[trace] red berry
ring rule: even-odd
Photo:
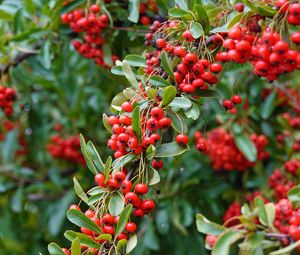
[[[68,249],[64,248],[62,249],[65,254],[67,255],[71,255],[71,254]]]
[[[104,187],[105,178],[103,174],[96,174],[95,177],[95,182],[99,185],[97,186]]]
[[[91,219],[91,218],[95,217],[95,212],[91,210],[86,210],[84,214],[89,218]]]
[[[145,184],[139,183],[141,184],[136,184],[135,188],[135,192],[144,195],[142,194],[146,194],[148,191],[148,186]]]
[[[124,111],[127,112],[132,112],[133,108],[132,104],[131,104],[128,102],[124,102],[121,106]]]
[[[114,219],[113,215],[109,214],[104,214],[101,221],[104,225],[113,225],[114,223]]]
[[[120,125],[121,124],[128,126],[131,125],[132,121],[130,117],[125,115],[121,116],[119,118]]]
[[[112,190],[116,190],[119,189],[119,185],[120,186],[117,180],[111,179],[110,179],[107,184],[107,187]]]
[[[132,183],[128,180],[124,180],[121,184],[121,190],[123,194],[126,194],[131,191],[132,187]]]
[[[183,32],[182,37],[182,38],[188,42],[193,42],[194,40],[194,39],[190,31],[187,30]]]
[[[227,110],[231,110],[234,106],[234,105],[231,101],[226,99],[226,100],[223,101],[223,107]]]
[[[240,104],[242,102],[242,98],[238,95],[233,95],[231,98],[231,102],[235,104]]]
[[[89,10],[93,13],[95,13],[95,14],[100,12],[100,7],[98,5],[94,4],[90,6]]]
[[[114,179],[118,181],[119,183],[124,181],[126,177],[125,173],[121,171],[117,172],[114,174]]]
[[[137,148],[138,144],[138,138],[136,137],[133,137],[129,138],[129,139],[127,143],[128,147],[132,149]]]
[[[161,38],[160,38],[156,40],[156,44],[157,48],[161,49],[165,48],[167,44],[165,40]]]
[[[114,233],[114,227],[109,225],[105,225],[102,227],[102,231],[103,233],[113,235]]]
[[[186,55],[186,51],[180,46],[178,46],[174,48],[174,55],[175,55],[180,58],[184,58]]]
[[[167,117],[163,117],[163,118],[159,120],[159,126],[164,129],[166,129],[170,127],[171,125],[171,120]]]
[[[130,192],[125,195],[125,200],[126,204],[132,204],[134,208],[135,207],[138,207],[140,204],[140,200],[136,193]]]
[[[144,200],[141,205],[141,208],[146,214],[151,212],[151,211],[155,209],[156,206],[154,201],[152,200]]]
[[[242,38],[242,33],[240,29],[238,28],[235,28],[231,29],[228,33],[229,38],[236,40],[241,40]]]
[[[133,222],[128,222],[125,227],[125,230],[130,233],[132,233],[136,232],[137,227],[135,223]]]
[[[190,66],[194,65],[198,60],[198,57],[193,53],[188,53],[183,59],[182,63],[185,65]]]
[[[128,238],[127,234],[126,234],[122,232],[123,233],[121,233],[118,235],[117,240],[128,240]]]
[[[209,67],[211,72],[215,73],[219,73],[222,69],[222,65],[218,63],[214,63],[209,66],[211,67]]]
[[[245,11],[244,10],[244,4],[242,3],[236,3],[235,6],[236,11],[241,12]]]
[[[158,129],[159,127],[159,123],[156,119],[152,118],[151,118],[147,121],[146,125],[147,127],[150,131],[154,131]]]
[[[146,137],[142,139],[142,147],[146,148],[149,147],[149,146],[154,144],[155,142],[152,138],[148,137]]]
[[[76,210],[81,211],[81,209],[78,205],[74,204],[73,204],[69,206],[69,209],[73,209]]]
[[[184,134],[180,134],[176,136],[176,142],[179,144],[186,145],[188,142],[188,136]]]

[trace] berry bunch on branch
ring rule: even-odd
[[[197,120],[200,115],[199,107],[205,97],[217,97],[215,89],[227,68],[234,62],[243,65],[248,61],[254,66],[254,73],[273,81],[286,72],[291,72],[299,68],[299,52],[290,48],[297,48],[297,41],[284,42],[280,34],[272,29],[272,16],[276,22],[277,10],[268,8],[265,2],[258,3],[259,8],[253,3],[249,1],[247,11],[226,23],[221,19],[222,27],[212,27],[206,6],[193,3],[189,9],[176,7],[168,11],[170,19],[165,22],[154,21],[145,37],[145,45],[149,47],[143,56],[129,55],[122,61],[117,61],[111,72],[131,85],[114,97],[111,104],[111,115],[103,114],[103,125],[111,135],[106,144],[115,154],[103,162],[92,142],[86,142],[81,136],[81,147],[87,166],[95,176],[96,186],[84,193],[78,181],[74,179],[75,191],[82,201],[81,205],[72,205],[67,214],[69,220],[80,228],[80,232],[70,231],[65,232],[66,239],[72,241],[71,254],[128,254],[133,250],[137,243],[139,217],[147,217],[155,208],[158,201],[157,191],[160,178],[158,169],[163,169],[162,158],[177,157],[189,149],[187,131],[187,119]],[[273,223],[276,207],[272,202],[265,205],[261,198],[255,198],[253,211],[248,205],[243,207],[243,228],[227,228],[210,222],[201,215],[197,216],[198,231],[218,237],[212,251],[214,255],[228,255],[230,244],[248,236],[249,230],[253,231],[255,240],[273,239],[275,232]],[[227,170],[237,169],[242,171],[252,166],[256,159],[262,160],[268,156],[264,149],[268,142],[264,136],[252,135],[251,140],[243,138],[241,133],[234,139],[224,131],[214,131],[221,132],[220,139],[214,144],[213,132],[208,141],[204,140],[196,147],[201,150],[213,152],[221,142],[230,148],[227,157],[221,158]],[[226,110],[243,102],[237,94],[222,103]],[[60,248],[52,243],[48,247],[51,254],[69,254],[69,250]],[[257,25],[263,32],[255,35],[251,23],[258,14]],[[90,29],[88,20],[81,28],[81,15],[76,24],[80,30]],[[255,47],[266,47],[262,56],[255,55]],[[270,57],[273,53],[281,55],[280,61],[271,62]],[[242,143],[251,154],[243,152],[244,156],[237,149]],[[218,170],[220,157],[211,154]],[[263,40],[269,32],[271,41]],[[238,162],[232,163],[231,157],[236,157]],[[276,243],[277,246],[269,249],[282,247],[281,243]],[[262,8],[266,8],[266,16],[262,12]],[[264,20],[264,24],[259,23],[260,18]],[[257,234],[261,229],[263,234]],[[292,242],[292,247],[298,244]],[[257,246],[261,247],[259,240]]]

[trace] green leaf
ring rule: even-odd
[[[197,39],[204,34],[204,32],[201,24],[197,22],[192,22],[191,28],[190,31],[193,37],[193,38]]]
[[[105,43],[103,46],[103,50],[104,58],[103,58],[105,63],[110,66],[113,66],[112,55],[111,45],[109,43]]]
[[[201,214],[197,214],[196,217],[196,223],[197,229],[200,233],[212,235],[216,235],[214,236],[221,234],[224,230],[225,232],[226,228],[216,223],[212,222],[207,219]]]
[[[121,76],[125,75],[125,72],[124,74],[123,69],[121,65],[118,66],[117,64],[117,66],[113,66],[111,69],[111,73],[115,75],[121,75]]]
[[[18,136],[17,138],[18,133],[18,129],[15,129],[7,133],[4,141],[2,141],[2,151],[1,149],[2,159],[4,164],[12,162],[16,151],[18,146]]]
[[[276,15],[277,11],[272,8],[269,6],[264,4],[254,3],[248,0],[244,0],[244,3],[252,10],[257,13],[263,15],[261,16],[274,17],[272,16]]]
[[[43,68],[50,69],[51,65],[51,61],[50,48],[50,44],[48,40],[43,44],[43,45],[40,52],[41,56],[41,64],[45,67]]]
[[[112,162],[112,158],[110,155],[107,159],[106,163],[105,164],[104,172],[103,173],[105,177],[105,185],[109,179],[111,170]]]
[[[102,117],[103,121],[103,124],[105,128],[108,132],[112,134],[112,128],[110,124],[108,122],[108,117],[105,113],[102,115],[103,119]]]
[[[87,149],[87,146],[83,136],[82,135],[81,133],[80,135],[80,140],[81,150],[83,154],[88,168],[93,174],[97,174],[98,173],[96,168],[94,164],[91,156]]]
[[[48,250],[50,254],[51,255],[65,255],[64,251],[56,244],[54,243],[50,243],[48,246]]]
[[[199,118],[200,114],[200,110],[198,106],[194,103],[193,103],[191,108],[188,110],[184,112],[187,118],[194,119],[192,120],[197,120]]]
[[[235,24],[239,22],[244,15],[244,13],[237,13],[232,19],[231,18],[227,24],[227,28],[229,29],[232,28]]]
[[[162,87],[171,86],[170,82],[165,79],[164,79],[159,76],[157,76],[153,75],[149,80],[149,83],[153,86],[158,87]]]
[[[180,145],[175,141],[173,142],[167,143],[157,146],[156,151],[155,157],[172,157],[177,156],[183,153],[188,150],[189,150],[189,146],[188,145],[184,146]]]
[[[172,67],[170,63],[170,59],[168,57],[166,52],[164,51],[163,51],[160,56],[162,66],[165,71],[173,78],[174,78],[174,73]]]
[[[148,160],[152,160],[154,158],[156,150],[155,146],[151,145],[147,148],[146,153],[146,157]]]
[[[104,168],[104,164],[94,145],[90,140],[87,144],[87,150],[89,151],[89,155],[90,154],[95,165],[99,171],[103,172]]]
[[[123,60],[122,65],[122,69],[125,75],[125,76],[129,82],[135,89],[139,89],[139,86],[135,76],[130,66],[126,60]]]
[[[127,205],[123,210],[120,215],[120,217],[116,227],[115,234],[116,237],[123,231],[127,223],[131,213],[132,209],[132,205]]]
[[[138,106],[136,106],[133,111],[132,116],[132,126],[134,133],[139,140],[140,142],[141,140],[142,131],[141,126],[140,109],[140,107]]]
[[[119,240],[117,244],[116,250],[119,251],[124,247],[128,246],[127,245],[127,242],[129,242],[125,239],[121,239],[123,240]]]
[[[288,195],[288,199],[296,206],[298,206],[300,203],[300,185],[298,185],[294,187],[289,190],[287,194]]]
[[[76,238],[72,241],[71,250],[71,255],[81,255],[81,249],[80,242],[78,238]]]
[[[150,170],[149,176],[150,174],[150,180],[148,185],[150,185],[148,186],[154,185],[160,182],[160,176],[157,170],[151,167],[150,167],[149,171]]]
[[[153,99],[155,99],[158,93],[158,90],[150,87],[146,87],[146,91],[148,98]]]
[[[103,234],[99,235],[96,239],[97,240],[101,240],[112,241],[112,235],[108,234]]]
[[[230,250],[230,246],[243,237],[243,233],[240,231],[231,229],[224,232],[224,233],[219,236],[212,250],[212,253],[215,255],[229,255]]]
[[[130,162],[131,162],[138,157],[136,156],[138,155],[132,154],[129,154],[125,155],[121,157],[114,160],[112,164],[113,170],[114,168],[113,173],[115,173],[116,172],[124,166],[125,166]]]
[[[185,16],[186,15],[190,15],[190,13],[189,12],[184,10],[180,8],[173,8],[169,10],[168,13],[169,16],[177,18],[181,18]]]
[[[107,189],[97,186],[95,187],[94,187],[87,192],[89,195],[93,195],[102,194],[108,191],[107,190]]]
[[[111,102],[111,111],[114,112],[114,110],[120,111],[122,110],[121,106],[123,103],[128,101],[128,98],[123,94],[125,93],[121,92],[114,96],[114,97]]]
[[[140,0],[129,0],[129,13],[128,20],[129,20],[134,23],[137,23],[139,19],[139,12]]]
[[[133,235],[129,238],[129,239],[127,243],[126,250],[126,254],[130,253],[136,246],[137,244],[137,235],[135,234]]]
[[[274,204],[270,203],[266,205],[265,206],[263,199],[260,197],[256,197],[254,200],[254,204],[255,206],[258,210],[258,216],[261,223],[266,226],[273,228],[273,223],[275,216],[276,211],[275,208]]]
[[[124,208],[124,199],[119,193],[115,193],[111,198],[109,202],[108,208],[110,213],[114,216],[118,216],[122,211]]]
[[[173,86],[170,86],[166,87],[163,91],[162,98],[161,107],[164,107],[170,104],[176,96],[176,94],[177,92],[175,87]]]
[[[167,111],[167,116],[171,119],[171,123],[172,127],[177,131],[175,132],[182,133],[187,133],[188,129],[187,124],[186,125],[185,121],[182,116],[178,113],[173,112],[171,111]]]
[[[127,55],[125,58],[126,62],[127,61],[130,66],[139,67],[141,66],[144,67],[146,66],[146,59],[143,57],[139,55],[131,54],[133,55]]]
[[[243,135],[236,135],[235,133],[234,138],[235,144],[245,157],[245,158],[251,162],[255,162],[257,159],[257,150],[255,146],[251,140],[247,137]]]
[[[74,188],[75,192],[78,196],[80,198],[86,203],[87,203],[88,199],[88,198],[83,190],[81,186],[77,180],[76,177],[73,177]]]
[[[103,234],[102,233],[100,229],[96,223],[95,223],[90,219],[83,213],[80,211],[74,209],[70,209],[67,213],[67,217],[69,220],[71,222],[76,225],[80,227],[84,227],[95,232],[99,234]]]
[[[267,255],[286,255],[288,254],[295,249],[300,245],[300,240],[296,241],[298,242],[295,242],[292,244],[286,247],[276,251],[271,252]]]
[[[210,27],[208,14],[207,13],[203,6],[196,4],[194,7],[193,11],[196,17],[196,21],[197,21],[201,24],[203,29],[205,33],[206,34],[210,33],[209,32]]]
[[[90,206],[94,205],[94,204],[99,202],[99,200],[103,197],[104,193],[103,191],[103,193],[99,193],[94,195],[91,195],[88,199],[87,204]]]
[[[261,111],[261,115],[263,119],[268,119],[270,117],[276,106],[276,102],[277,94],[274,90],[264,101],[262,105]]]
[[[184,109],[189,109],[192,105],[192,104],[191,100],[185,97],[175,97],[171,103],[168,105],[175,108]]]
[[[64,233],[65,238],[72,242],[74,240],[77,238],[80,240],[81,245],[83,245],[92,248],[100,248],[101,246],[101,245],[88,236],[84,234],[77,232],[69,230]]]

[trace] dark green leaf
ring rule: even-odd
[[[198,106],[194,103],[193,103],[191,108],[188,110],[184,112],[186,116],[187,117],[191,119],[196,120],[198,119],[200,115],[200,111]]]
[[[129,154],[125,155],[121,157],[114,160],[112,164],[113,170],[114,168],[113,173],[115,173],[116,172],[124,166],[125,166],[130,162],[131,162],[138,157],[136,156],[138,155],[132,154]]]
[[[124,207],[124,199],[119,193],[115,193],[111,198],[109,201],[109,203],[108,207],[109,211],[113,216],[117,216],[123,211]]]
[[[141,141],[141,137],[142,131],[141,126],[140,109],[140,107],[138,106],[136,106],[133,111],[132,118],[132,126],[134,133],[139,140],[140,141]]]
[[[149,83],[153,86],[160,87],[164,87],[172,85],[170,83],[170,82],[165,79],[164,79],[159,76],[157,76],[154,75],[149,79]]]
[[[245,158],[251,162],[255,162],[257,159],[257,150],[255,146],[251,140],[246,136],[242,135],[236,135],[235,133],[234,138],[235,144],[245,157]]]
[[[192,104],[191,100],[185,97],[175,97],[171,103],[168,105],[175,108],[184,109],[189,109],[192,105]]]
[[[81,186],[77,180],[76,177],[73,177],[74,187],[75,192],[78,196],[79,197],[86,203],[87,203],[88,199],[86,195]]]
[[[70,209],[67,213],[67,218],[74,224],[80,227],[84,227],[95,232],[99,234],[101,234],[101,231],[97,224],[95,223],[90,219],[83,213],[80,211],[74,209]]]
[[[189,146],[188,145],[184,146],[180,145],[175,141],[173,142],[167,143],[157,146],[156,151],[155,157],[172,157],[177,156],[183,153],[188,150],[189,150]]]
[[[196,4],[194,7],[193,11],[196,17],[196,21],[197,21],[201,24],[203,29],[206,35],[207,34],[209,33],[209,29],[210,27],[208,15],[206,11],[202,5]]]
[[[196,217],[196,222],[197,230],[201,233],[207,234],[210,235],[218,235],[225,231],[225,227],[210,221],[207,219],[201,214],[197,214]]]
[[[262,105],[261,111],[261,115],[263,119],[268,119],[270,117],[276,106],[276,101],[277,95],[276,91],[273,91],[264,101]]]
[[[186,15],[190,15],[190,13],[189,12],[184,10],[180,8],[173,8],[168,11],[168,15],[172,17],[179,18],[184,17]]]
[[[83,136],[80,133],[80,140],[81,150],[83,154],[87,165],[89,170],[94,174],[97,174],[97,172],[96,168],[94,164],[91,156],[87,149],[87,146]]]
[[[163,51],[160,56],[161,60],[161,63],[163,68],[172,78],[174,77],[174,73],[172,69],[172,67],[170,63],[170,59],[168,57],[166,52],[164,51]]]
[[[80,241],[81,245],[83,245],[92,248],[100,248],[101,246],[101,245],[88,236],[84,234],[77,232],[69,230],[64,233],[65,238],[71,241],[75,240],[77,237]]]
[[[146,66],[146,62],[145,58],[139,55],[131,54],[133,55],[127,55],[125,58],[125,59],[131,67],[132,66],[137,67],[144,66],[142,67]]]
[[[101,116],[103,116],[103,124],[106,130],[110,133],[112,133],[112,128],[110,124],[108,122],[108,117],[105,113]]]
[[[87,144],[87,150],[88,150],[90,155],[91,155],[93,161],[98,170],[102,172],[104,169],[104,164],[94,145],[90,140]]]
[[[132,205],[127,205],[123,210],[120,215],[120,217],[116,227],[115,234],[116,237],[123,231],[127,223],[132,210]]]
[[[177,92],[175,87],[173,86],[170,86],[166,87],[163,91],[162,98],[161,107],[164,107],[170,104],[176,96],[176,94]]]
[[[65,255],[64,251],[56,244],[54,243],[50,243],[48,246],[48,250],[50,254],[51,255]]]

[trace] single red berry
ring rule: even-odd
[[[178,46],[174,48],[174,55],[180,58],[184,58],[186,55],[186,51],[180,46]]]
[[[242,38],[242,31],[238,28],[234,28],[232,29],[228,32],[229,39],[230,38],[236,40],[241,40]]]
[[[206,143],[197,143],[196,147],[199,151],[204,152],[208,151],[207,150],[207,146]]]
[[[236,11],[240,12],[240,13],[244,11],[244,4],[242,3],[236,3],[235,6]]]
[[[146,148],[149,147],[149,146],[154,144],[155,142],[152,138],[148,137],[146,137],[142,139],[142,147]]]
[[[133,222],[128,222],[125,227],[125,230],[130,233],[132,233],[136,232],[137,227],[135,223]]]
[[[97,186],[104,187],[105,185],[104,186],[105,178],[103,174],[96,174],[94,180],[95,178],[95,182],[99,185]]]
[[[132,204],[134,208],[135,207],[138,207],[140,204],[140,200],[136,193],[130,192],[125,195],[125,200],[126,204]]]
[[[139,143],[138,142],[138,138],[136,137],[133,137],[129,138],[129,139],[127,143],[128,147],[131,149],[137,148],[137,147]]]
[[[124,180],[121,184],[121,190],[123,194],[126,194],[131,191],[132,187],[132,185],[131,181],[127,180]]]
[[[142,217],[146,214],[145,213],[142,209],[135,209],[133,213],[134,216],[137,217]]]
[[[67,255],[71,255],[71,254],[68,249],[64,248],[62,249],[65,254]]]
[[[154,201],[152,200],[144,200],[141,205],[141,209],[147,214],[151,212],[151,211],[155,209],[156,205]]]
[[[126,177],[125,173],[121,171],[117,172],[114,174],[114,179],[118,181],[119,183],[124,181]]]
[[[118,141],[123,144],[127,144],[127,143],[129,139],[129,138],[128,134],[124,133],[122,133],[118,135]]]
[[[122,124],[126,126],[127,126],[131,125],[132,121],[130,117],[125,115],[123,115],[119,117],[119,121],[121,125]]]
[[[132,112],[133,108],[132,104],[131,104],[128,102],[124,102],[121,106],[124,111],[127,112]]]
[[[222,65],[218,63],[214,63],[209,66],[211,67],[209,67],[211,72],[215,73],[219,73],[222,69]]]
[[[147,121],[146,125],[147,127],[150,131],[154,131],[158,129],[159,128],[159,124],[158,120],[154,119],[156,118],[151,118]]]
[[[224,100],[222,104],[223,104],[223,107],[227,110],[231,110],[234,106],[234,105],[231,101],[226,99],[227,100]]]
[[[149,137],[152,139],[156,142],[160,140],[160,135],[156,133],[154,134],[153,134]]]
[[[182,63],[185,65],[192,66],[198,61],[198,57],[193,53],[188,53],[183,59]]]
[[[167,117],[163,117],[163,118],[159,120],[159,124],[160,128],[166,129],[170,127],[171,125],[171,120]]]
[[[194,39],[190,31],[188,30],[187,30],[183,32],[182,37],[182,38],[188,42],[193,42],[194,40]]]
[[[188,136],[184,134],[180,134],[176,136],[176,142],[179,144],[186,145],[188,142]]]
[[[81,209],[78,205],[74,204],[73,204],[69,206],[69,209],[73,209],[76,210],[81,211]]]
[[[157,48],[161,49],[165,48],[167,44],[165,40],[161,38],[160,38],[156,40],[156,44]]]
[[[119,185],[120,186],[117,180],[111,179],[110,178],[107,184],[107,187],[112,190],[116,190],[119,189]]]
[[[139,183],[141,184],[136,184],[135,188],[135,192],[144,195],[142,194],[146,194],[148,191],[148,186],[145,184]]]
[[[117,236],[117,240],[128,240],[128,235],[127,234],[122,232],[123,233],[121,233]]]
[[[114,216],[110,214],[104,214],[101,220],[102,224],[107,225],[113,225],[114,221]]]
[[[89,209],[90,210],[86,210],[84,214],[89,218],[91,219],[91,218],[95,217],[95,212]]]
[[[155,169],[162,169],[163,167],[163,161],[161,160],[158,161],[154,159],[152,162],[152,167]]]
[[[95,13],[95,14],[100,12],[100,6],[99,6],[95,4],[94,4],[90,6],[89,10],[93,13]]]
[[[150,115],[154,118],[158,120],[159,120],[164,116],[164,112],[162,108],[158,107],[153,107],[150,112]]]
[[[114,227],[109,225],[105,225],[102,227],[102,231],[103,233],[113,235],[114,233]]]
[[[238,95],[233,95],[231,98],[231,102],[235,104],[241,104],[242,102],[242,98]]]

